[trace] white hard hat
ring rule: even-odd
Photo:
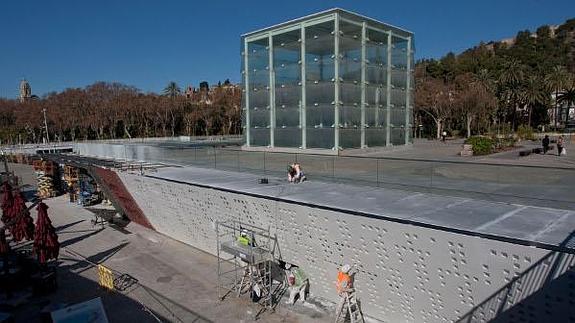
[[[351,267],[349,264],[344,264],[341,268],[341,272],[346,273],[348,273],[350,271]]]
[[[285,263],[285,266],[284,266],[286,270],[288,270],[293,266],[291,264],[287,263]]]

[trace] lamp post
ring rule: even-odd
[[[46,143],[49,144],[49,135],[47,123],[46,110],[46,108],[43,108],[42,110],[43,112],[44,122],[46,137]]]

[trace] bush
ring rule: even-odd
[[[536,139],[532,128],[528,126],[520,125],[517,130],[517,137],[518,135],[519,139],[528,140],[534,140]]]
[[[506,138],[497,138],[493,139],[494,141],[495,150],[496,149],[504,149],[506,148],[515,146],[516,140],[512,137],[508,137]]]
[[[493,151],[494,146],[494,142],[491,138],[487,137],[477,136],[476,136],[468,138],[465,142],[467,144],[471,144],[472,146],[474,156],[475,155],[484,155],[491,154]]]

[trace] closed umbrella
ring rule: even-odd
[[[0,207],[2,210],[2,215],[1,219],[6,225],[10,218],[10,213],[13,203],[13,199],[12,189],[11,185],[7,182],[3,182],[5,183],[2,186],[2,199]]]
[[[0,228],[0,256],[6,255],[10,250],[10,247],[6,239],[5,229],[4,228]]]
[[[51,259],[55,259],[58,257],[60,245],[58,241],[58,237],[53,226],[52,225],[47,213],[48,206],[44,203],[40,202],[37,207],[38,213],[35,232],[34,235],[34,252],[38,258],[38,261],[42,264],[46,263],[47,260]]]
[[[28,240],[32,240],[34,237],[34,225],[33,220],[26,206],[25,201],[21,193],[17,192],[14,196],[14,199],[11,212],[12,220],[13,223],[11,223],[10,228],[14,241],[20,241],[24,239]]]

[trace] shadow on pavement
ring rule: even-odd
[[[80,223],[84,222],[86,220],[81,220],[77,221],[62,225],[55,228],[56,231],[58,232],[65,229]]]
[[[95,235],[104,230],[104,228],[98,228],[100,229],[95,229],[95,230],[83,235],[73,238],[63,241],[60,244],[61,247],[65,247],[76,243],[80,241],[88,238]]]

